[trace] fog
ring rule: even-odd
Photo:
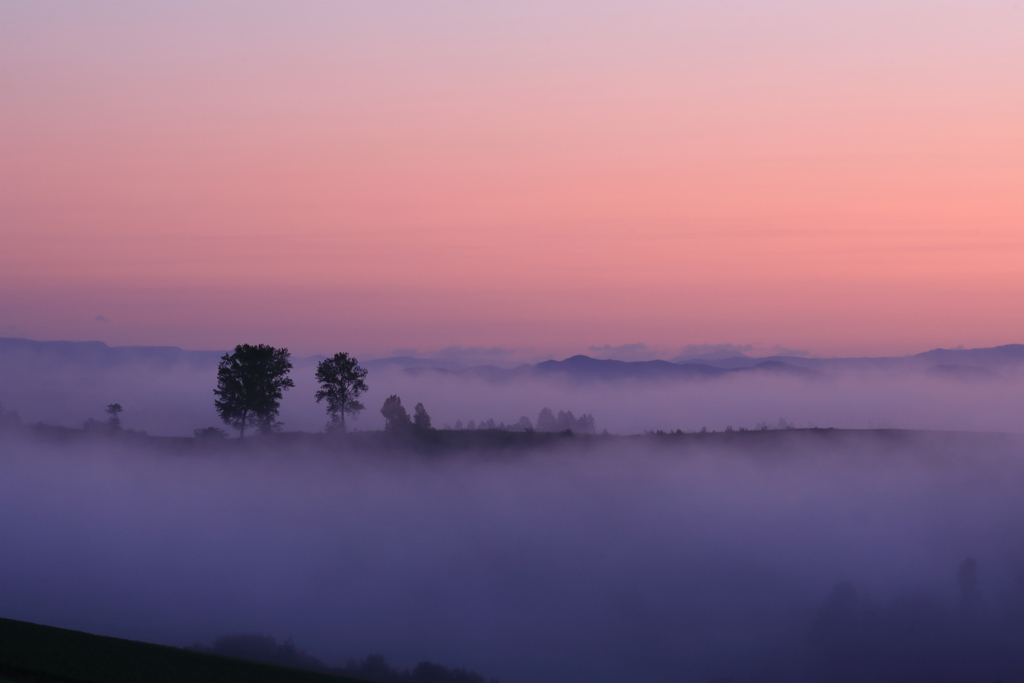
[[[330,664],[378,651],[405,666],[423,659],[474,669],[504,682],[778,680],[1020,680],[1024,639],[1024,444],[1020,437],[952,434],[881,435],[787,430],[701,437],[570,438],[540,449],[423,455],[407,452],[328,452],[252,440],[249,448],[172,453],[155,444],[105,437],[50,443],[24,436],[0,437],[0,616],[181,646],[228,633],[257,632],[288,638]]]
[[[428,373],[413,375],[394,370],[371,377],[383,389],[365,403],[375,409],[387,394],[398,393],[407,403],[424,402],[437,426],[491,418],[511,424],[523,414],[535,421],[542,406],[595,415],[598,430],[627,434],[658,430],[722,430],[728,427],[753,429],[760,423],[777,424],[780,418],[799,427],[940,429],[1020,432],[1024,421],[1024,375],[1012,374],[977,380],[937,377],[922,373],[892,375],[881,372],[837,374],[823,377],[805,378],[756,373],[703,380],[679,381],[626,381],[578,383],[557,378],[528,378],[498,383],[476,378]],[[379,416],[371,412],[355,425],[378,429]]]
[[[408,407],[423,401],[436,427],[491,419],[511,425],[524,415],[535,421],[542,407],[594,415],[598,431],[627,434],[651,430],[753,428],[760,423],[777,424],[780,418],[799,427],[943,429],[1020,432],[1024,410],[1024,363],[975,374],[937,373],[925,368],[909,371],[887,371],[869,363],[803,377],[784,373],[748,372],[707,379],[646,381],[632,380],[579,382],[563,376],[515,376],[497,381],[485,374],[440,372],[424,369],[409,371],[393,364],[370,364],[369,391],[362,399],[368,409],[350,423],[354,429],[375,430],[384,427],[379,408],[389,394],[399,394]],[[124,406],[123,426],[157,435],[191,435],[196,428],[220,425],[213,404],[218,353],[154,348],[122,349],[68,343],[56,350],[40,342],[10,340],[0,351],[0,400],[7,409],[16,409],[25,421],[80,427],[87,418],[104,419],[104,406],[115,402]],[[314,401],[316,358],[297,358],[291,375],[296,386],[285,393],[279,416],[285,430],[321,431],[328,420],[323,407]]]

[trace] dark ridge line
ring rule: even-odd
[[[185,680],[191,683],[368,683],[362,679],[291,668],[167,646],[94,634],[10,619],[0,618],[0,676],[22,683],[178,683]]]

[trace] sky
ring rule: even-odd
[[[716,343],[805,350],[816,355],[896,355],[959,345],[978,347],[1024,341],[1024,317],[1014,314],[1024,297],[1024,6],[1019,0],[772,2],[734,0],[612,3],[598,2],[176,2],[1,3],[0,21],[0,335],[221,349],[242,342],[287,345],[296,352],[386,355],[395,349],[512,348],[559,355],[642,342],[655,350]]]

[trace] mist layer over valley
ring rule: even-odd
[[[238,633],[288,638],[329,667],[379,652],[400,668],[426,661],[477,671],[506,683],[598,681],[956,681],[1024,679],[1024,346],[933,351],[903,358],[839,359],[729,357],[626,362],[581,356],[523,365],[472,365],[403,356],[367,362],[365,411],[327,431],[325,407],[314,400],[323,357],[299,358],[280,372],[284,399],[257,436],[225,440],[213,401],[221,352],[0,339],[0,616],[183,647]],[[288,350],[239,346],[234,353],[274,353],[286,362]],[[412,423],[397,397],[416,410]]]
[[[12,431],[0,438],[0,613],[7,617],[176,646],[228,634],[258,632],[289,638],[328,664],[378,651],[402,666],[425,659],[477,670],[506,683],[572,681],[828,681],[1020,680],[1024,665],[1024,441],[1019,437],[974,434],[781,430],[749,433],[634,437],[567,437],[527,450],[473,450],[427,455],[413,451],[301,446],[275,436],[252,440],[244,447],[171,450],[159,442],[100,437],[56,441]]]
[[[798,427],[945,429],[1019,432],[1024,408],[1024,346],[1012,345],[990,349],[934,351],[901,358],[866,359],[750,358],[741,357],[634,363],[578,357],[518,367],[460,366],[447,359],[394,358],[367,362],[369,390],[362,399],[367,409],[350,424],[355,429],[379,430],[385,423],[378,410],[386,397],[398,393],[410,406],[423,401],[437,428],[490,420],[511,425],[525,415],[535,422],[542,407],[594,415],[598,430],[627,434],[652,430],[750,428],[783,420]],[[104,406],[115,401],[124,407],[123,426],[160,435],[191,435],[195,429],[220,424],[213,406],[217,362],[222,352],[186,351],[171,347],[108,347],[102,343],[47,342],[0,339],[0,402],[29,422],[80,427],[87,418],[102,419]],[[323,406],[314,402],[316,357],[294,358],[294,387],[285,393],[279,416],[285,430],[322,431],[326,422]]]

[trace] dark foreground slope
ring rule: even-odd
[[[1024,434],[790,429],[621,436],[450,432],[423,435],[451,441],[427,448],[403,448],[397,434],[360,432],[333,443],[323,435],[292,433],[249,439],[178,439],[24,427],[0,439],[0,614],[30,621],[179,644],[250,629],[291,636],[324,661],[341,662],[354,653],[384,653],[402,663],[437,657],[519,683],[706,683],[717,680],[753,683],[981,683],[1024,681]],[[377,681],[373,672],[347,667],[342,674]],[[491,446],[490,437],[523,441],[514,447]]]
[[[357,679],[287,668],[176,648],[108,637],[0,618],[0,679],[30,683],[174,683],[186,681],[193,683],[357,683]]]

